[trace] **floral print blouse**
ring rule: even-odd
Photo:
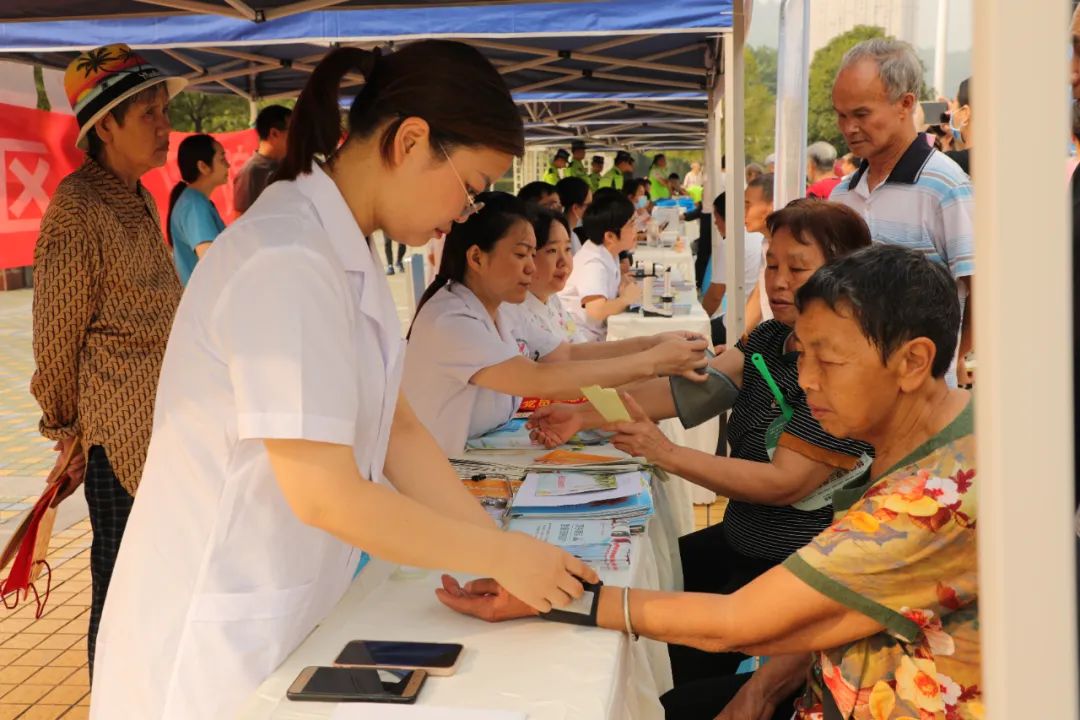
[[[882,633],[815,654],[808,690],[795,717],[804,720],[970,720],[983,717],[978,626],[976,534],[977,499],[972,403],[948,426],[866,490],[856,488],[834,498],[838,518],[830,527],[785,562],[785,567],[823,594],[878,621],[885,629]]]

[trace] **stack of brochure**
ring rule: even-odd
[[[583,472],[574,470],[530,472],[516,493],[510,512],[509,529],[525,533],[560,546],[594,566],[619,570],[629,567],[631,545],[628,541],[631,535],[643,531],[645,522],[653,513],[653,502],[645,475],[639,471],[621,472]]]

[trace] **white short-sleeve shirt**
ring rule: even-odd
[[[752,290],[764,268],[763,251],[764,234],[755,232],[745,232],[744,237],[744,260],[743,289],[748,295]],[[711,282],[715,284],[726,284],[726,275],[725,238],[714,232],[712,239],[711,268]],[[724,305],[726,309],[727,297],[725,293]]]
[[[317,166],[310,175],[269,185],[258,203],[221,234],[187,287],[175,317],[160,376],[150,443],[138,496],[129,519],[110,586],[97,645],[91,717],[101,719],[234,717],[251,693],[324,618],[345,592],[359,560],[360,551],[297,518],[272,473],[263,439],[300,439],[351,446],[362,476],[381,482],[403,361],[400,325],[386,278],[334,182]]]
[[[403,390],[411,406],[444,451],[450,456],[461,455],[468,438],[484,434],[511,420],[522,399],[472,384],[472,377],[482,369],[499,364],[520,355],[535,361],[549,354],[563,342],[561,338],[524,321],[518,306],[504,304],[499,308],[496,322],[473,292],[462,283],[451,283],[437,291],[420,310],[413,323],[406,353]]]
[[[551,295],[546,303],[542,301],[530,292],[519,308],[524,321],[532,324],[541,330],[561,338],[566,342],[571,343],[587,342],[591,339],[579,328],[576,321],[570,316],[557,295]]]
[[[583,332],[592,340],[606,340],[606,322],[597,323],[588,317],[582,305],[582,299],[592,296],[601,296],[610,300],[618,297],[621,280],[621,273],[618,260],[603,246],[590,241],[583,244],[582,248],[574,257],[574,266],[566,285],[559,297],[565,308]]]

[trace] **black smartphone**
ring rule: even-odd
[[[924,120],[927,124],[932,125],[943,124],[949,122],[948,111],[948,105],[944,102],[921,102],[924,115]]]
[[[337,667],[307,667],[298,676],[287,692],[288,699],[296,701],[345,702],[414,703],[427,676],[424,670],[410,670],[368,669]]]
[[[335,666],[425,670],[430,676],[451,676],[456,670],[463,646],[459,644],[443,643],[357,640],[348,643],[334,662]]]

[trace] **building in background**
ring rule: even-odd
[[[880,26],[889,35],[917,46],[917,0],[813,0],[809,5],[811,14],[810,29],[810,56],[835,37],[859,25]]]

